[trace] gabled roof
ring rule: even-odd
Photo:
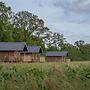
[[[53,56],[68,56],[68,52],[66,51],[59,52],[57,51],[50,51],[46,53],[46,56],[52,57]]]
[[[27,46],[28,52],[29,53],[42,53],[41,47],[39,46]]]
[[[24,49],[26,44],[23,42],[0,42],[0,51],[23,51]]]

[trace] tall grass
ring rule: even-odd
[[[90,90],[90,63],[81,63],[83,62],[78,63],[74,62],[75,63],[68,63],[70,64],[64,63],[31,63],[33,64],[27,63],[1,63],[0,66],[0,90]]]

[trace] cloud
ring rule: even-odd
[[[64,21],[64,20],[68,22],[74,22],[79,24],[84,23],[85,23],[89,24],[90,22],[90,1],[88,0],[49,0],[47,3],[46,0],[30,0],[34,2],[32,3],[35,3],[36,7],[38,7],[39,12],[40,11],[44,10],[48,12],[46,13],[47,12],[43,12],[45,16],[46,15],[48,14],[50,16],[51,15],[51,19],[53,17],[54,20],[54,16],[57,21],[59,20],[59,19]],[[53,15],[50,14],[55,14]]]
[[[79,13],[90,13],[89,10],[90,12],[90,2],[87,0],[79,0],[75,2],[74,1],[71,5],[70,3],[70,6],[67,6],[66,10],[67,9],[74,12]]]
[[[60,7],[70,11],[77,12],[75,13],[84,12],[85,11],[86,13],[89,9],[90,12],[90,1],[86,0],[54,0],[53,5],[56,7]]]

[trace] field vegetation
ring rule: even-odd
[[[72,62],[68,63],[30,63],[0,63],[0,90],[90,90],[90,62]]]

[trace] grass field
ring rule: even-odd
[[[71,62],[69,63],[0,63],[0,90],[90,90],[90,62]]]

